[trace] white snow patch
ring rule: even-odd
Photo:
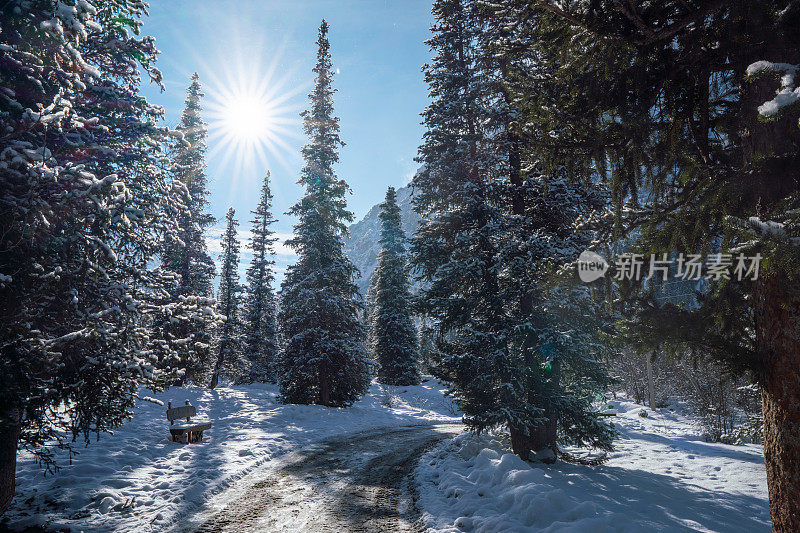
[[[746,72],[747,76],[752,76],[770,72],[781,73],[781,86],[772,100],[766,102],[757,108],[761,116],[772,116],[778,113],[784,108],[796,104],[800,101],[800,87],[796,86],[795,78],[798,71],[798,65],[794,65],[786,63],[775,63],[767,61],[758,61],[749,65]]]
[[[767,220],[762,220],[758,217],[750,217],[748,220],[749,226],[763,235],[767,235],[780,238],[786,236],[786,229],[785,224],[779,222]]]
[[[548,465],[526,463],[510,453],[505,437],[461,435],[445,442],[424,457],[414,474],[421,487],[419,503],[426,524],[433,532],[480,531],[492,532],[561,531],[593,532],[660,531],[771,531],[762,447],[757,445],[734,446],[704,442],[700,436],[700,428],[688,418],[665,409],[649,413],[647,418],[639,417],[642,406],[626,401],[613,401],[617,416],[613,419],[620,435],[607,463],[596,467],[559,463]]]

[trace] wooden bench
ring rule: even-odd
[[[170,423],[171,440],[175,442],[180,442],[186,444],[202,441],[202,435],[203,431],[211,428],[212,423],[191,424],[191,417],[196,416],[196,408],[186,400],[185,405],[180,407],[172,408],[171,401],[168,405],[166,416]],[[186,419],[186,423],[175,425],[175,420],[179,420],[184,418]]]

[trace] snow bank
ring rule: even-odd
[[[461,435],[442,444],[424,457],[414,474],[420,485],[419,505],[426,525],[436,532],[475,531],[509,532],[540,531],[620,532],[633,531],[771,531],[762,447],[754,445],[734,446],[702,442],[699,428],[690,419],[665,409],[640,418],[642,406],[623,401],[615,401],[615,422],[621,434],[608,462],[599,468],[560,463],[554,465],[528,464],[509,452],[508,442],[502,437]]]
[[[317,440],[339,435],[381,427],[460,420],[449,401],[442,396],[442,387],[432,380],[413,387],[372,386],[368,395],[349,409],[317,406],[283,405],[276,402],[277,386],[258,384],[212,390],[194,387],[174,388],[139,403],[131,421],[111,435],[103,435],[70,461],[64,453],[59,459],[62,469],[54,475],[45,476],[29,455],[22,455],[18,460],[16,498],[5,518],[13,528],[42,524],[78,531],[110,531],[133,532],[164,531],[182,517],[192,515],[210,498],[256,467],[273,458]],[[186,445],[170,442],[165,407],[154,404],[152,400],[181,405],[188,399],[197,409],[198,415],[213,422],[213,428],[205,432],[204,443]]]

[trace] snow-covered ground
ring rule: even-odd
[[[424,457],[414,474],[420,485],[420,505],[426,525],[436,532],[473,531],[501,532],[558,531],[602,532],[607,531],[690,531],[748,532],[771,531],[762,447],[757,445],[735,446],[703,442],[700,429],[689,418],[663,408],[645,418],[638,416],[644,407],[625,401],[613,401],[617,415],[613,420],[621,434],[607,463],[596,467],[559,463],[551,466],[527,464],[509,452],[509,443],[502,438],[478,437],[464,434],[443,443]]]
[[[328,437],[382,427],[460,420],[451,403],[442,396],[441,388],[433,379],[415,387],[372,386],[369,394],[351,408],[341,409],[316,406],[283,405],[276,402],[277,387],[268,385],[256,385],[210,390],[192,387],[171,389],[155,398],[181,406],[187,398],[200,414],[213,422],[213,428],[205,432],[203,443],[186,445],[170,442],[165,407],[146,402],[139,404],[132,420],[111,435],[104,435],[73,458],[71,466],[65,454],[58,459],[63,468],[54,475],[45,476],[30,456],[20,456],[17,469],[17,492],[14,502],[4,518],[14,527],[47,523],[55,529],[68,528],[74,531],[97,532],[103,531],[142,532],[167,530],[180,519],[194,514],[203,504],[259,465],[287,452]]]
[[[755,445],[733,446],[703,442],[700,428],[680,412],[662,409],[640,418],[641,406],[625,401],[613,401],[617,415],[613,420],[621,434],[607,464],[595,467],[558,463],[552,466],[527,464],[508,452],[509,444],[503,437],[461,435],[446,441],[425,456],[414,474],[420,486],[419,502],[425,523],[434,531],[687,531],[769,531],[770,525],[762,447]],[[214,424],[202,444],[185,445],[169,442],[164,407],[143,401],[130,423],[81,451],[70,466],[67,456],[60,457],[61,471],[45,477],[30,456],[19,457],[18,490],[12,509],[4,517],[12,527],[42,524],[79,531],[164,531],[190,517],[209,510],[229,486],[269,460],[330,437],[384,427],[459,420],[451,403],[442,396],[441,386],[431,379],[418,387],[372,387],[366,398],[347,409],[277,404],[275,386],[257,385],[216,389],[175,388],[156,397],[180,405],[187,399]]]

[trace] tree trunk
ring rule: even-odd
[[[13,409],[0,414],[0,516],[4,513],[10,505],[15,493],[15,478],[16,458],[17,448],[21,430],[19,410]]]
[[[532,451],[536,452],[539,456],[539,460],[546,463],[552,463],[556,461],[558,417],[558,412],[551,407],[553,406],[549,406],[545,411],[545,416],[549,420],[544,424],[537,426],[532,438],[531,445]],[[549,455],[547,452],[553,452]]]
[[[510,426],[510,435],[513,453],[519,456],[524,461],[529,460],[531,448],[531,438],[525,434],[523,430],[514,426]]]
[[[764,452],[771,513],[774,532],[800,532],[800,280],[790,280],[787,273],[776,270],[759,278],[756,283],[754,303],[757,355],[761,365],[762,405],[764,421]],[[759,120],[757,107],[775,96],[776,82],[769,77],[753,82],[746,81],[745,70],[753,62],[764,59],[795,64],[800,63],[800,52],[786,41],[767,38],[763,30],[773,25],[767,3],[744,2],[747,31],[756,32],[741,41],[755,46],[743,46],[743,53],[738,59],[737,71],[741,77],[742,135],[742,156],[746,171],[740,179],[745,183],[754,182],[758,206],[752,214],[763,208],[767,216],[780,209],[784,198],[796,193],[798,185],[796,155],[800,140],[796,114],[786,113],[775,121],[766,122]],[[758,163],[763,158],[771,164]]]
[[[221,349],[215,364],[212,376],[209,386],[210,389],[215,389],[219,381],[219,377],[221,370],[224,358],[224,353]]]
[[[652,366],[652,360],[655,354],[646,354],[646,366],[647,378],[648,396],[649,406],[651,410],[655,410],[654,391],[653,371]]]
[[[329,374],[326,368],[322,367],[320,371],[319,377],[320,381],[319,386],[319,391],[320,395],[319,397],[321,405],[330,406],[330,387]]]
[[[539,405],[545,409],[541,416],[547,420],[539,425],[527,427],[527,433],[519,428],[510,428],[512,447],[512,451],[524,460],[529,460],[531,452],[535,453],[537,460],[547,463],[552,463],[556,461],[558,424],[559,413],[552,404],[541,398],[530,397],[529,401],[534,405]],[[560,366],[558,361],[554,361],[551,378],[557,385],[560,379]]]
[[[510,428],[510,434],[513,453],[519,456],[522,460],[527,461],[531,458],[531,452],[537,453],[537,459],[549,464],[556,461],[556,446],[558,413],[549,406],[545,411],[544,416],[548,421],[541,425],[527,428],[530,434],[526,435],[523,429],[512,426]]]
[[[762,386],[762,398],[764,422],[764,450],[771,514],[774,532],[800,532],[800,282],[788,280],[776,274],[758,280],[755,308],[757,350],[765,365]]]

